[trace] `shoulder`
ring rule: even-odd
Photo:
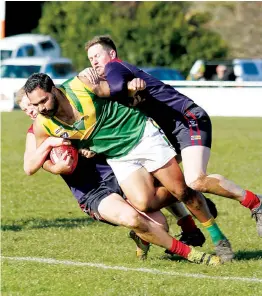
[[[121,61],[123,60],[118,59],[114,59],[112,60],[106,64],[105,68],[106,70],[109,69],[107,70],[112,69],[117,69],[126,68],[125,62]]]
[[[49,132],[48,133],[51,120],[47,118],[46,118],[40,114],[38,114],[38,115],[34,122],[32,127],[33,131],[34,134],[40,136],[46,136],[46,135],[50,136],[51,134],[51,132]]]

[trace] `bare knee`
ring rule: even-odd
[[[208,183],[207,175],[202,175],[197,178],[198,179],[192,180],[186,180],[186,182],[187,186],[196,191],[205,192],[207,191],[207,181]]]
[[[155,210],[155,206],[152,201],[153,200],[137,200],[133,203],[132,201],[133,206],[137,209],[142,212],[151,212]]]
[[[189,188],[188,186],[184,186],[180,188],[175,188],[175,189],[170,191],[172,195],[176,197],[178,199],[176,200],[183,201],[184,197],[188,195],[189,193],[190,195]]]
[[[121,213],[118,218],[119,222],[119,224],[128,228],[132,229],[136,229],[140,227],[140,214],[134,210],[132,210],[127,212]]]

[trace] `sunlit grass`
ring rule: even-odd
[[[59,260],[100,263],[112,266],[123,266],[131,268],[146,268],[178,272],[181,276],[160,275],[130,271],[103,270],[95,267],[88,267],[57,265],[50,265],[42,263],[2,260],[2,295],[113,295],[178,295],[262,295],[262,283],[242,282],[235,280],[204,279],[184,277],[185,273],[195,273],[220,277],[254,277],[262,279],[262,241],[257,235],[254,221],[250,217],[250,212],[234,201],[215,196],[210,196],[217,205],[219,212],[218,223],[231,242],[236,253],[236,261],[217,268],[194,265],[179,259],[172,261],[163,258],[163,249],[152,246],[147,262],[138,262],[135,257],[134,243],[127,238],[128,230],[118,227],[113,227],[93,221],[82,213],[66,185],[61,178],[42,171],[31,177],[26,176],[23,171],[23,157],[25,134],[31,122],[20,112],[2,113],[2,256],[51,258]],[[262,193],[262,118],[213,118],[213,151],[208,172],[223,174],[245,188]],[[174,219],[169,216],[172,234],[180,233]],[[203,230],[208,240],[202,249],[209,252],[213,251],[212,245],[207,233]]]

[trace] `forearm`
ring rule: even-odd
[[[44,160],[43,166],[42,166],[44,170],[53,174],[57,174],[56,175],[63,173],[61,170],[59,170],[58,166],[52,163],[50,159],[49,159],[45,161]]]
[[[44,141],[34,152],[26,153],[24,157],[24,170],[27,175],[32,175],[34,174],[41,168],[45,161],[49,153],[52,148],[48,141]]]

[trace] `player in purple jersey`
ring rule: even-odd
[[[64,155],[59,162],[53,166],[52,173],[61,175],[71,190],[78,202],[82,210],[94,218],[103,222],[115,225],[121,225],[133,229],[131,236],[141,248],[141,257],[146,256],[149,246],[135,234],[135,231],[139,232],[143,228],[145,233],[147,225],[150,234],[150,229],[159,228],[162,233],[161,227],[167,229],[168,226],[164,217],[161,212],[153,213],[148,215],[137,211],[121,198],[122,192],[111,169],[106,162],[103,156],[96,156],[90,159],[80,156],[77,167],[72,175],[65,175],[61,173],[70,171],[70,157],[63,161]],[[36,141],[33,130],[33,125],[28,130],[26,141],[26,148],[24,158],[24,168],[26,173],[30,175],[36,172],[41,166],[45,167],[45,160],[51,148],[63,144],[70,144],[66,139],[49,137],[36,150]],[[21,90],[17,97],[17,102],[21,108],[30,118],[35,119],[37,115],[36,108],[31,105],[23,90]],[[189,229],[194,225],[187,223],[183,226]],[[111,205],[115,205],[115,210],[112,210]],[[196,259],[188,259],[197,263]],[[185,217],[181,220],[185,224]],[[195,254],[200,254],[194,250]]]
[[[209,160],[212,137],[212,127],[210,119],[207,113],[190,99],[169,85],[165,84],[133,65],[118,59],[116,46],[108,36],[97,36],[87,42],[85,48],[92,66],[100,78],[106,79],[109,84],[111,97],[114,99],[122,98],[120,103],[129,104],[124,99],[127,95],[127,82],[135,78],[142,78],[146,83],[146,88],[142,91],[138,92],[136,98],[137,107],[155,120],[159,124],[179,154],[181,153],[186,183],[192,188],[201,192],[211,193],[233,199],[238,201],[245,207],[250,209],[257,222],[257,228],[259,236],[262,236],[262,197],[255,194],[236,185],[222,176],[217,174],[207,175],[207,165]],[[224,240],[220,243],[228,245],[228,241]],[[214,243],[219,243],[216,238]],[[91,80],[92,75],[89,76]]]

